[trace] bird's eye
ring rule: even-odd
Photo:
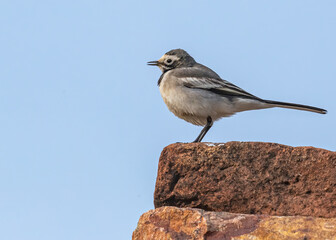
[[[166,63],[171,64],[172,63],[172,59],[168,59],[167,58]]]

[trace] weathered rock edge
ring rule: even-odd
[[[272,143],[250,142],[229,142],[224,144],[192,143],[185,144],[181,143],[172,144],[164,148],[160,157],[154,199],[154,207],[170,206],[200,208],[209,211],[226,212],[250,214],[263,214],[281,216],[291,216],[295,215],[321,217],[336,217],[336,152],[310,147],[293,147]]]
[[[302,240],[325,239],[336,239],[336,218],[319,218],[295,216],[278,216],[256,215],[236,214],[224,212],[208,212],[200,209],[190,208],[162,207],[144,213],[140,218],[136,229],[133,233],[132,240],[186,240],[190,239],[197,240],[204,240],[248,239],[261,240],[270,239],[285,240],[294,240],[298,239]]]

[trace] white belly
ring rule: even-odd
[[[161,95],[169,110],[175,114],[176,116],[196,125],[205,125],[207,122],[207,117],[211,116],[212,120],[215,121],[222,117],[226,117],[234,114],[233,107],[232,103],[228,100],[215,94],[209,92],[204,90],[194,89],[188,88],[184,86],[179,84],[175,79],[169,78],[168,82],[166,76],[162,81],[160,85],[160,91]]]

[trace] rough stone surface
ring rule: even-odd
[[[245,142],[229,142],[224,144],[190,143],[186,144],[178,143],[167,146],[163,151],[160,158],[154,198],[155,207],[167,206],[188,207],[199,208],[210,211],[224,211],[233,213],[260,214],[283,216],[299,215],[317,217],[336,217],[336,152],[310,147],[292,147],[271,143]]]
[[[132,240],[186,240],[190,239],[197,240],[227,240],[231,239],[236,240],[241,239],[266,240],[291,240],[336,239],[336,218],[331,218],[327,219],[308,217],[281,217],[261,215],[255,215],[235,214],[224,212],[209,212],[199,209],[168,207],[164,207],[153,210],[151,210],[141,216],[137,227],[132,236]]]

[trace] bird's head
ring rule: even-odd
[[[196,62],[185,50],[181,49],[173,49],[163,55],[160,59],[156,61],[152,61],[148,62],[148,65],[153,66],[157,66],[160,68],[162,72],[166,72],[170,70],[175,68],[186,67],[192,67]]]

